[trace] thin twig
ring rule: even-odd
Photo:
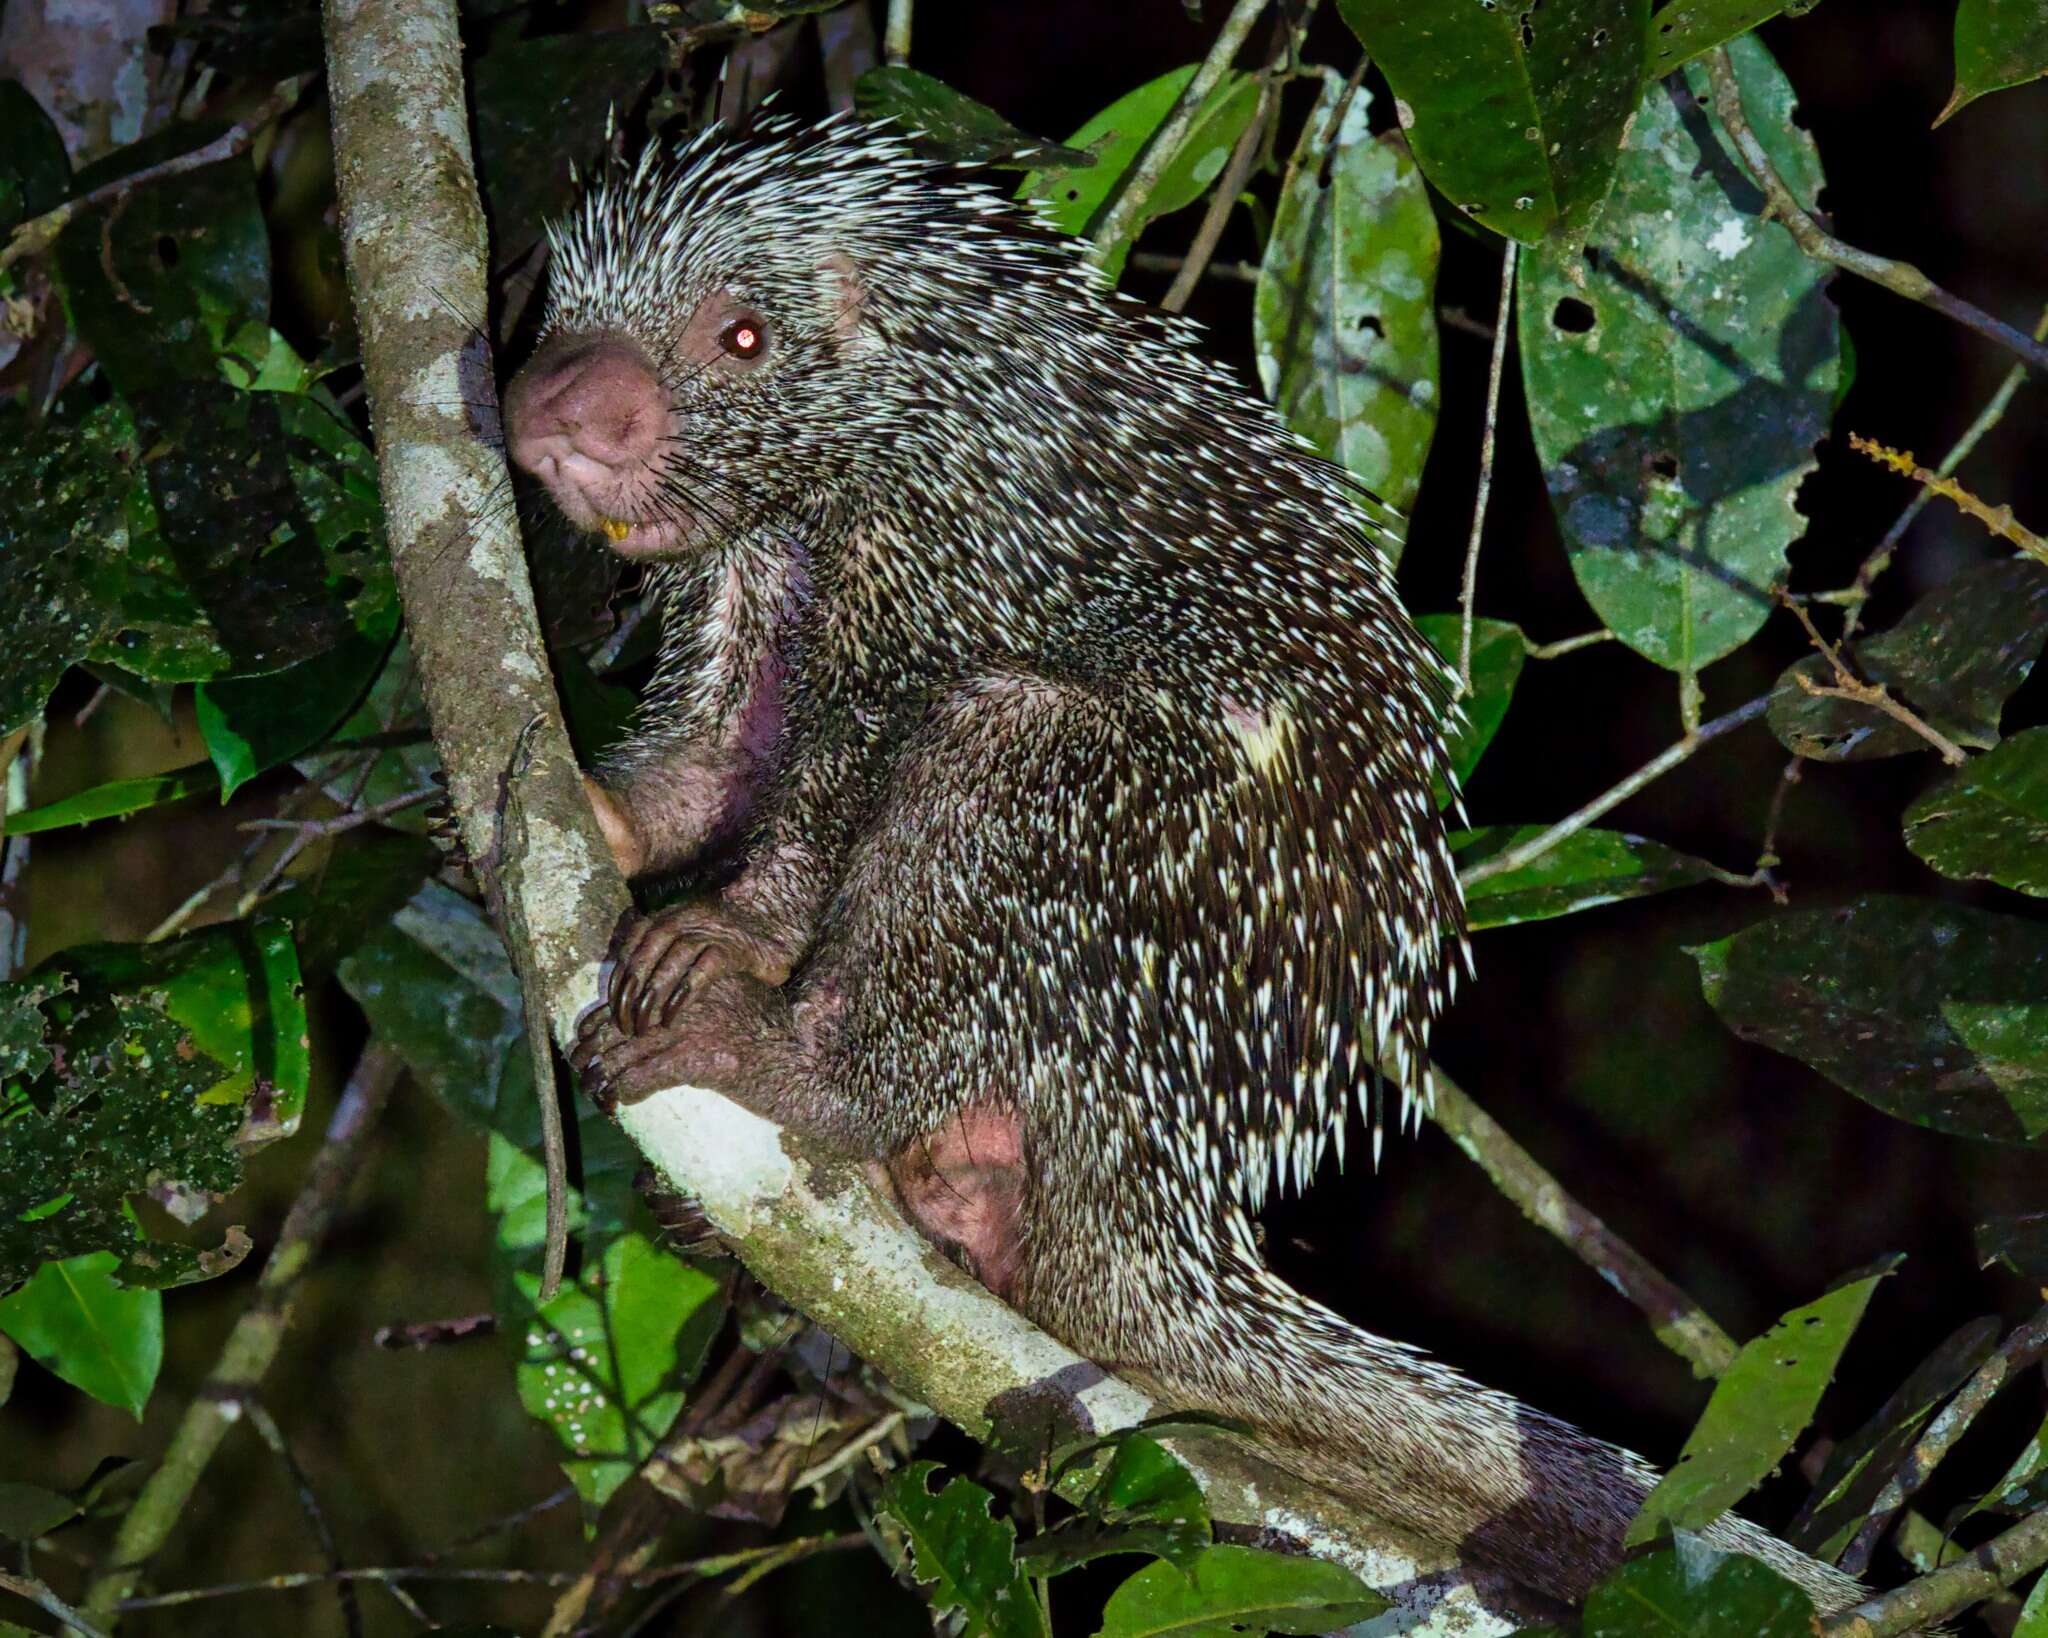
[[[1543,644],[1532,642],[1524,635],[1525,657],[1536,660],[1551,660],[1614,639],[1616,634],[1604,627],[1597,630]]]
[[[1522,868],[1676,767],[1712,741],[1764,715],[1771,697],[1766,693],[1691,732],[1599,796],[1529,840],[1476,865],[1461,877],[1466,886]]]
[[[906,65],[911,53],[913,0],[889,0],[884,39],[885,62],[892,66]]]
[[[1262,76],[1260,95],[1255,114],[1241,134],[1220,177],[1185,260],[1159,305],[1166,311],[1182,312],[1204,273],[1251,173],[1266,126],[1278,111],[1280,79],[1270,70]],[[1284,54],[1285,34],[1283,29],[1281,50]]]
[[[1899,1510],[1922,1485],[1983,1409],[2002,1387],[2048,1355],[2048,1307],[2007,1336],[1933,1420],[1877,1496],[1866,1519],[1838,1563],[1848,1574],[1864,1575],[1876,1547]]]
[[[1089,259],[1099,266],[1106,264],[1116,245],[1135,233],[1149,198],[1175,157],[1192,124],[1195,115],[1227,71],[1268,0],[1236,0],[1212,48],[1124,178],[1124,186],[1104,212],[1093,234]]]
[[[1489,372],[1477,489],[1460,594],[1461,620],[1459,662],[1460,697],[1471,694],[1471,661],[1478,559],[1493,471],[1499,401],[1518,258],[1518,245],[1512,238],[1504,241],[1499,298]]]
[[[1940,312],[2017,355],[2036,371],[2048,372],[2048,346],[1943,289],[1916,266],[1849,247],[1823,229],[1798,201],[1778,173],[1747,120],[1727,48],[1721,46],[1702,59],[1710,80],[1716,114],[1734,147],[1737,158],[1768,199],[1769,213],[1784,225],[1804,253]]]
[[[2048,1559],[2048,1509],[2043,1509],[1956,1561],[1899,1588],[1822,1621],[1818,1630],[1823,1638],[1891,1638],[1922,1630],[2006,1588]]]
[[[0,1589],[33,1603],[87,1638],[109,1638],[104,1630],[62,1600],[38,1578],[0,1573]]]
[[[574,1499],[576,1492],[573,1485],[565,1484],[540,1500],[481,1525],[459,1537],[442,1548],[424,1555],[421,1563],[431,1566],[496,1536],[510,1531]]]
[[[2048,541],[2018,523],[2009,505],[1994,508],[1953,479],[1918,465],[1911,453],[1899,451],[1853,432],[1849,434],[1850,448],[1921,484],[1925,492],[1940,495],[1994,533],[2038,560],[2048,563]]]
[[[1928,742],[1950,765],[1959,766],[1967,760],[1963,750],[1889,693],[1884,684],[1867,682],[1855,676],[1843,660],[1837,647],[1826,642],[1801,604],[1781,592],[1781,599],[1795,614],[1811,642],[1830,667],[1836,680],[1832,686],[1821,684],[1801,670],[1792,673],[1799,686],[1812,697],[1840,699],[1879,710]]]
[[[1430,1117],[1530,1221],[1554,1236],[1645,1314],[1658,1340],[1689,1361],[1698,1376],[1717,1377],[1736,1358],[1737,1346],[1700,1305],[1575,1198],[1434,1063],[1429,1071],[1435,1092]]]
[[[1133,250],[1129,258],[1127,266],[1137,271],[1162,274],[1176,274],[1186,263],[1186,257],[1169,253]],[[1231,282],[1256,285],[1262,274],[1258,264],[1240,261],[1212,262],[1203,267],[1203,277]]]
[[[332,815],[315,819],[259,818],[243,822],[237,828],[244,831],[288,831],[300,833],[306,842],[343,833],[366,824],[375,823],[444,794],[442,786],[429,784],[367,808],[354,808]]]
[[[88,1590],[83,1607],[94,1616],[107,1616],[128,1596],[143,1569],[181,1521],[196,1486],[232,1422],[232,1408],[266,1375],[283,1341],[299,1285],[360,1172],[363,1151],[403,1067],[398,1055],[374,1037],[359,1056],[317,1152],[259,1277],[249,1306],[237,1321],[199,1392],[193,1397],[159,1465],[126,1512],[105,1566]]]
[[[303,1466],[298,1462],[280,1428],[258,1395],[242,1397],[239,1405],[289,1476],[323,1557],[332,1571],[340,1572],[344,1567],[336,1541]],[[361,1608],[352,1585],[345,1580],[335,1583],[345,1626],[350,1638],[361,1638],[363,1630]]]
[[[8,243],[0,249],[0,271],[26,256],[41,254],[78,214],[110,201],[119,202],[141,186],[231,158],[247,149],[266,126],[293,107],[313,75],[301,75],[279,82],[268,97],[222,135],[200,147],[115,179],[16,226]]]

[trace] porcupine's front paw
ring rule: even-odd
[[[753,1106],[763,1101],[757,1094],[764,1069],[763,1048],[770,1035],[769,1015],[780,1005],[780,994],[749,974],[723,971],[692,985],[644,1027],[630,1034],[620,1027],[620,1009],[605,1001],[593,1006],[582,1019],[571,1062],[588,1094],[606,1112],[641,1100],[667,1087],[685,1085],[716,1091]]]
[[[673,1020],[691,996],[724,974],[744,974],[773,989],[787,980],[795,958],[787,943],[762,917],[714,898],[678,903],[648,914],[630,913],[622,918],[613,938],[610,955],[611,976],[606,1000],[618,1029],[632,1037],[645,1034]]]

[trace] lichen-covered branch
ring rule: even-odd
[[[577,1017],[597,999],[601,958],[627,896],[595,829],[559,717],[510,510],[494,502],[505,477],[500,455],[473,438],[460,407],[488,388],[473,330],[455,315],[485,312],[484,239],[464,122],[454,0],[327,0],[325,11],[346,255],[357,311],[391,549],[434,733],[467,852],[495,887],[513,944],[528,947],[546,1021],[558,1043],[572,1040]],[[1164,1409],[1039,1331],[957,1271],[874,1197],[865,1180],[717,1095],[676,1087],[625,1110],[621,1123],[652,1161],[701,1205],[755,1275],[917,1398],[973,1434],[1042,1454],[1049,1436],[1113,1430]],[[1411,1633],[1483,1638],[1515,1629],[1511,1589],[1460,1569],[1456,1545],[1419,1542],[1259,1459],[1221,1434],[1174,1438],[1204,1484],[1216,1518],[1276,1530],[1353,1567],[1418,1613]],[[528,842],[517,870],[506,871],[496,852],[508,800],[522,811]],[[1257,5],[1239,5],[1247,29]]]
[[[1821,1638],[1889,1638],[1918,1633],[1992,1595],[2048,1561],[2048,1509],[2042,1509],[1952,1563],[1820,1623]]]

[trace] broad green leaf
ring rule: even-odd
[[[1524,665],[1527,646],[1520,628],[1509,622],[1475,618],[1471,656],[1472,693],[1460,702],[1462,720],[1450,733],[1450,766],[1460,788],[1469,779],[1505,716]],[[1415,623],[1451,668],[1456,669],[1462,638],[1460,617],[1454,614],[1420,616]],[[1437,793],[1438,807],[1448,806],[1450,791],[1440,788]]]
[[[1105,1606],[1100,1638],[1151,1638],[1172,1633],[1177,1638],[1224,1638],[1243,1633],[1319,1634],[1370,1619],[1392,1608],[1390,1602],[1341,1566],[1325,1560],[1287,1555],[1237,1545],[1216,1545],[1197,1556],[1185,1572],[1164,1560],[1144,1567],[1118,1587]]]
[[[1068,146],[1093,153],[1094,163],[1087,168],[1033,171],[1024,178],[1017,197],[1039,201],[1042,213],[1060,233],[1083,235],[1120,189],[1132,164],[1196,73],[1195,64],[1172,71],[1125,95],[1086,123],[1069,139]],[[1116,246],[1106,268],[1113,281],[1120,273],[1131,245],[1146,223],[1181,209],[1199,199],[1227,164],[1229,153],[1256,110],[1259,89],[1250,75],[1227,73],[1195,115],[1181,146],[1149,195],[1128,239]]]
[[[32,1543],[39,1537],[78,1516],[81,1507],[72,1497],[41,1486],[14,1482],[0,1482],[0,1534],[17,1543]]]
[[[1828,425],[1839,362],[1839,322],[1823,290],[1829,270],[1803,255],[1782,225],[1765,219],[1763,198],[1721,151],[1698,65],[1649,89],[1630,129],[1611,198],[1582,259],[1553,246],[1525,258],[1518,307],[1522,371],[1534,438],[1572,569],[1589,603],[1620,639],[1652,661],[1688,676],[1741,645],[1764,624],[1786,572],[1786,549],[1806,528],[1792,501]],[[1788,187],[1810,206],[1823,182],[1814,142],[1795,122],[1793,90],[1761,44],[1748,37],[1730,47],[1745,109]]]
[[[986,164],[994,168],[1086,168],[1094,162],[1087,152],[1035,138],[1010,123],[994,109],[967,96],[942,81],[905,66],[888,65],[867,71],[854,85],[854,109],[864,120],[891,120],[912,137],[919,152],[937,159]]]
[[[1794,17],[1812,9],[1817,0],[1718,0],[1670,0],[1651,17],[1646,68],[1648,79],[1658,80],[1696,57],[1782,13]]]
[[[1154,1438],[1134,1431],[1119,1439],[1104,1470],[1082,1501],[1079,1513],[1020,1545],[1016,1556],[1029,1575],[1055,1575],[1097,1558],[1120,1553],[1147,1553],[1186,1567],[1211,1544],[1212,1531],[1206,1502],[1191,1473]]]
[[[2002,1263],[2013,1272],[2040,1285],[2048,1286],[2048,1211],[1995,1217],[1976,1226],[1975,1239],[1980,1267],[1988,1267],[1995,1262]]]
[[[2012,1632],[2012,1638],[2048,1638],[2048,1573],[2037,1578],[2023,1605]]]
[[[1848,657],[1857,676],[1883,685],[1947,738],[1968,749],[1987,749],[1999,742],[2003,705],[2026,679],[2048,640],[2048,568],[2026,557],[2011,557],[1962,572],[1919,600],[1896,626],[1851,645]],[[1833,669],[1817,653],[1787,669],[1774,688],[1768,714],[1769,726],[1783,745],[1798,755],[1824,761],[1860,761],[1934,749],[1925,738],[1874,707],[1810,694],[1796,680],[1802,674],[1826,686],[1834,681]]]
[[[1909,848],[1939,873],[1956,879],[1988,879],[2031,896],[2048,897],[2048,726],[2014,735],[1941,781],[1906,810],[1904,835]]]
[[[351,634],[326,652],[276,673],[201,683],[195,692],[196,720],[219,778],[223,803],[247,781],[317,746],[357,705],[379,673],[391,645],[388,637]]]
[[[2017,1144],[2037,1144],[2048,1131],[2048,925],[1932,900],[1874,894],[1838,908],[1781,914],[1723,940],[1694,949],[1706,998],[1736,1035],[1802,1059],[1863,1100],[1894,1116],[1935,1130]]]
[[[189,1033],[193,1045],[228,1070],[225,1076],[201,1095],[204,1102],[241,1105],[256,1092],[242,1139],[267,1141],[296,1131],[310,1080],[309,1028],[294,942],[287,922],[269,918],[231,923],[154,944],[76,946],[57,957],[57,964],[79,984],[155,999],[172,1021]]]
[[[47,1263],[22,1287],[0,1301],[0,1328],[40,1364],[89,1395],[141,1419],[162,1360],[161,1291],[122,1287],[113,1276],[119,1259],[109,1250]]]
[[[1696,1538],[1688,1536],[1625,1562],[1591,1591],[1581,1621],[1581,1638],[1812,1638],[1816,1617],[1809,1595],[1762,1562],[1746,1555],[1717,1553]]]
[[[990,1492],[962,1477],[954,1477],[934,1496],[928,1483],[938,1464],[920,1460],[896,1472],[883,1486],[880,1505],[901,1524],[913,1548],[913,1572],[917,1581],[931,1587],[930,1602],[934,1616],[960,1611],[963,1632],[971,1638],[1041,1638],[1047,1631],[1044,1615],[1028,1580],[1015,1561],[1015,1529],[1009,1520],[990,1516]]]
[[[0,735],[35,718],[67,668],[86,659],[119,616],[119,559],[128,547],[126,523],[130,493],[140,487],[133,470],[141,452],[132,417],[124,403],[106,403],[75,422],[58,417],[32,421],[18,404],[0,401],[0,607],[8,611],[7,641],[0,645]]]
[[[54,265],[71,322],[123,398],[176,381],[209,380],[217,375],[217,359],[238,330],[266,318],[270,303],[270,245],[257,190],[256,168],[244,156],[146,182],[110,202],[82,212],[68,223],[56,241]],[[179,120],[78,172],[79,193],[191,150],[219,135],[221,130]]]
[[[1524,867],[1469,883],[1465,890],[1469,929],[1476,930],[1562,916],[1602,905],[1691,885],[1713,878],[1714,866],[1650,839],[1613,831],[1585,829],[1571,835]],[[1483,827],[1451,833],[1450,845],[1462,873],[1542,833],[1544,825]]]
[[[44,110],[18,80],[0,81],[0,235],[10,234],[15,225],[53,209],[70,190],[70,163],[62,137]]]
[[[1922,1363],[1863,1426],[1831,1448],[1810,1499],[1784,1537],[1812,1555],[1835,1563],[1932,1417],[1989,1354],[1998,1341],[2000,1327],[1995,1316],[1986,1316],[1962,1326]]]
[[[1760,1336],[1745,1344],[1717,1381],[1709,1401],[1674,1465],[1648,1496],[1625,1536],[1626,1546],[1641,1545],[1674,1530],[1700,1531],[1772,1473],[1810,1422],[1843,1352],[1886,1268],[1848,1282],[1811,1303],[1792,1310]]]
[[[164,1009],[160,991],[142,997],[111,992],[87,970],[76,981],[65,976],[66,952],[30,979],[0,986],[0,1011],[10,1043],[0,1070],[0,1291],[18,1284],[39,1266],[102,1251],[118,1254],[123,1283],[159,1286],[207,1277],[233,1266],[248,1245],[237,1229],[220,1251],[145,1239],[128,1208],[128,1195],[174,1182],[200,1194],[225,1194],[241,1181],[238,1138],[245,1120],[241,1104],[207,1099],[230,1070],[201,1051]],[[40,1018],[40,1031],[30,1041],[24,1006]]]
[[[1367,127],[1367,93],[1358,88],[1330,147],[1320,145],[1345,86],[1329,74],[1320,99],[1307,120],[1291,184],[1279,201],[1254,297],[1254,340],[1261,383],[1289,426],[1388,505],[1405,513],[1415,498],[1437,421],[1439,388],[1435,288],[1440,247],[1433,207],[1405,143],[1395,134],[1374,138]],[[1400,539],[1392,537],[1386,549],[1398,559]]]
[[[1968,104],[1993,91],[2026,83],[2048,74],[2048,8],[2038,0],[1958,0],[1954,28],[1955,83],[1950,99],[1933,122],[1937,127]]]
[[[6,816],[3,834],[19,835],[89,824],[111,817],[123,817],[215,789],[220,776],[212,764],[195,764],[158,774],[106,782],[58,800]]]
[[[718,1279],[636,1233],[614,1238],[602,1255],[546,1304],[536,1307],[538,1271],[517,1276],[522,1304],[507,1314],[507,1324],[517,1327],[515,1379],[521,1403],[566,1447],[562,1467],[588,1505],[599,1508],[671,1428],[724,1316]],[[494,1136],[493,1153],[510,1147]]]
[[[1399,121],[1426,176],[1453,204],[1500,234],[1527,244],[1555,236],[1575,253],[1608,193],[1624,128],[1642,93],[1648,0],[1551,0],[1541,7],[1483,2],[1418,6],[1407,0],[1338,0],[1338,10],[1395,91]]]
[[[2014,1457],[2001,1477],[1987,1492],[1949,1521],[1951,1531],[1965,1519],[1989,1513],[2011,1517],[2024,1516],[2048,1505],[2048,1421],[2044,1421]]]

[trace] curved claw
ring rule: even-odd
[[[743,973],[773,987],[787,979],[790,964],[777,939],[751,915],[719,902],[698,902],[675,905],[649,915],[623,917],[613,939],[606,1005],[616,1028],[628,1037],[645,1035],[673,1024],[689,999],[722,974]]]

